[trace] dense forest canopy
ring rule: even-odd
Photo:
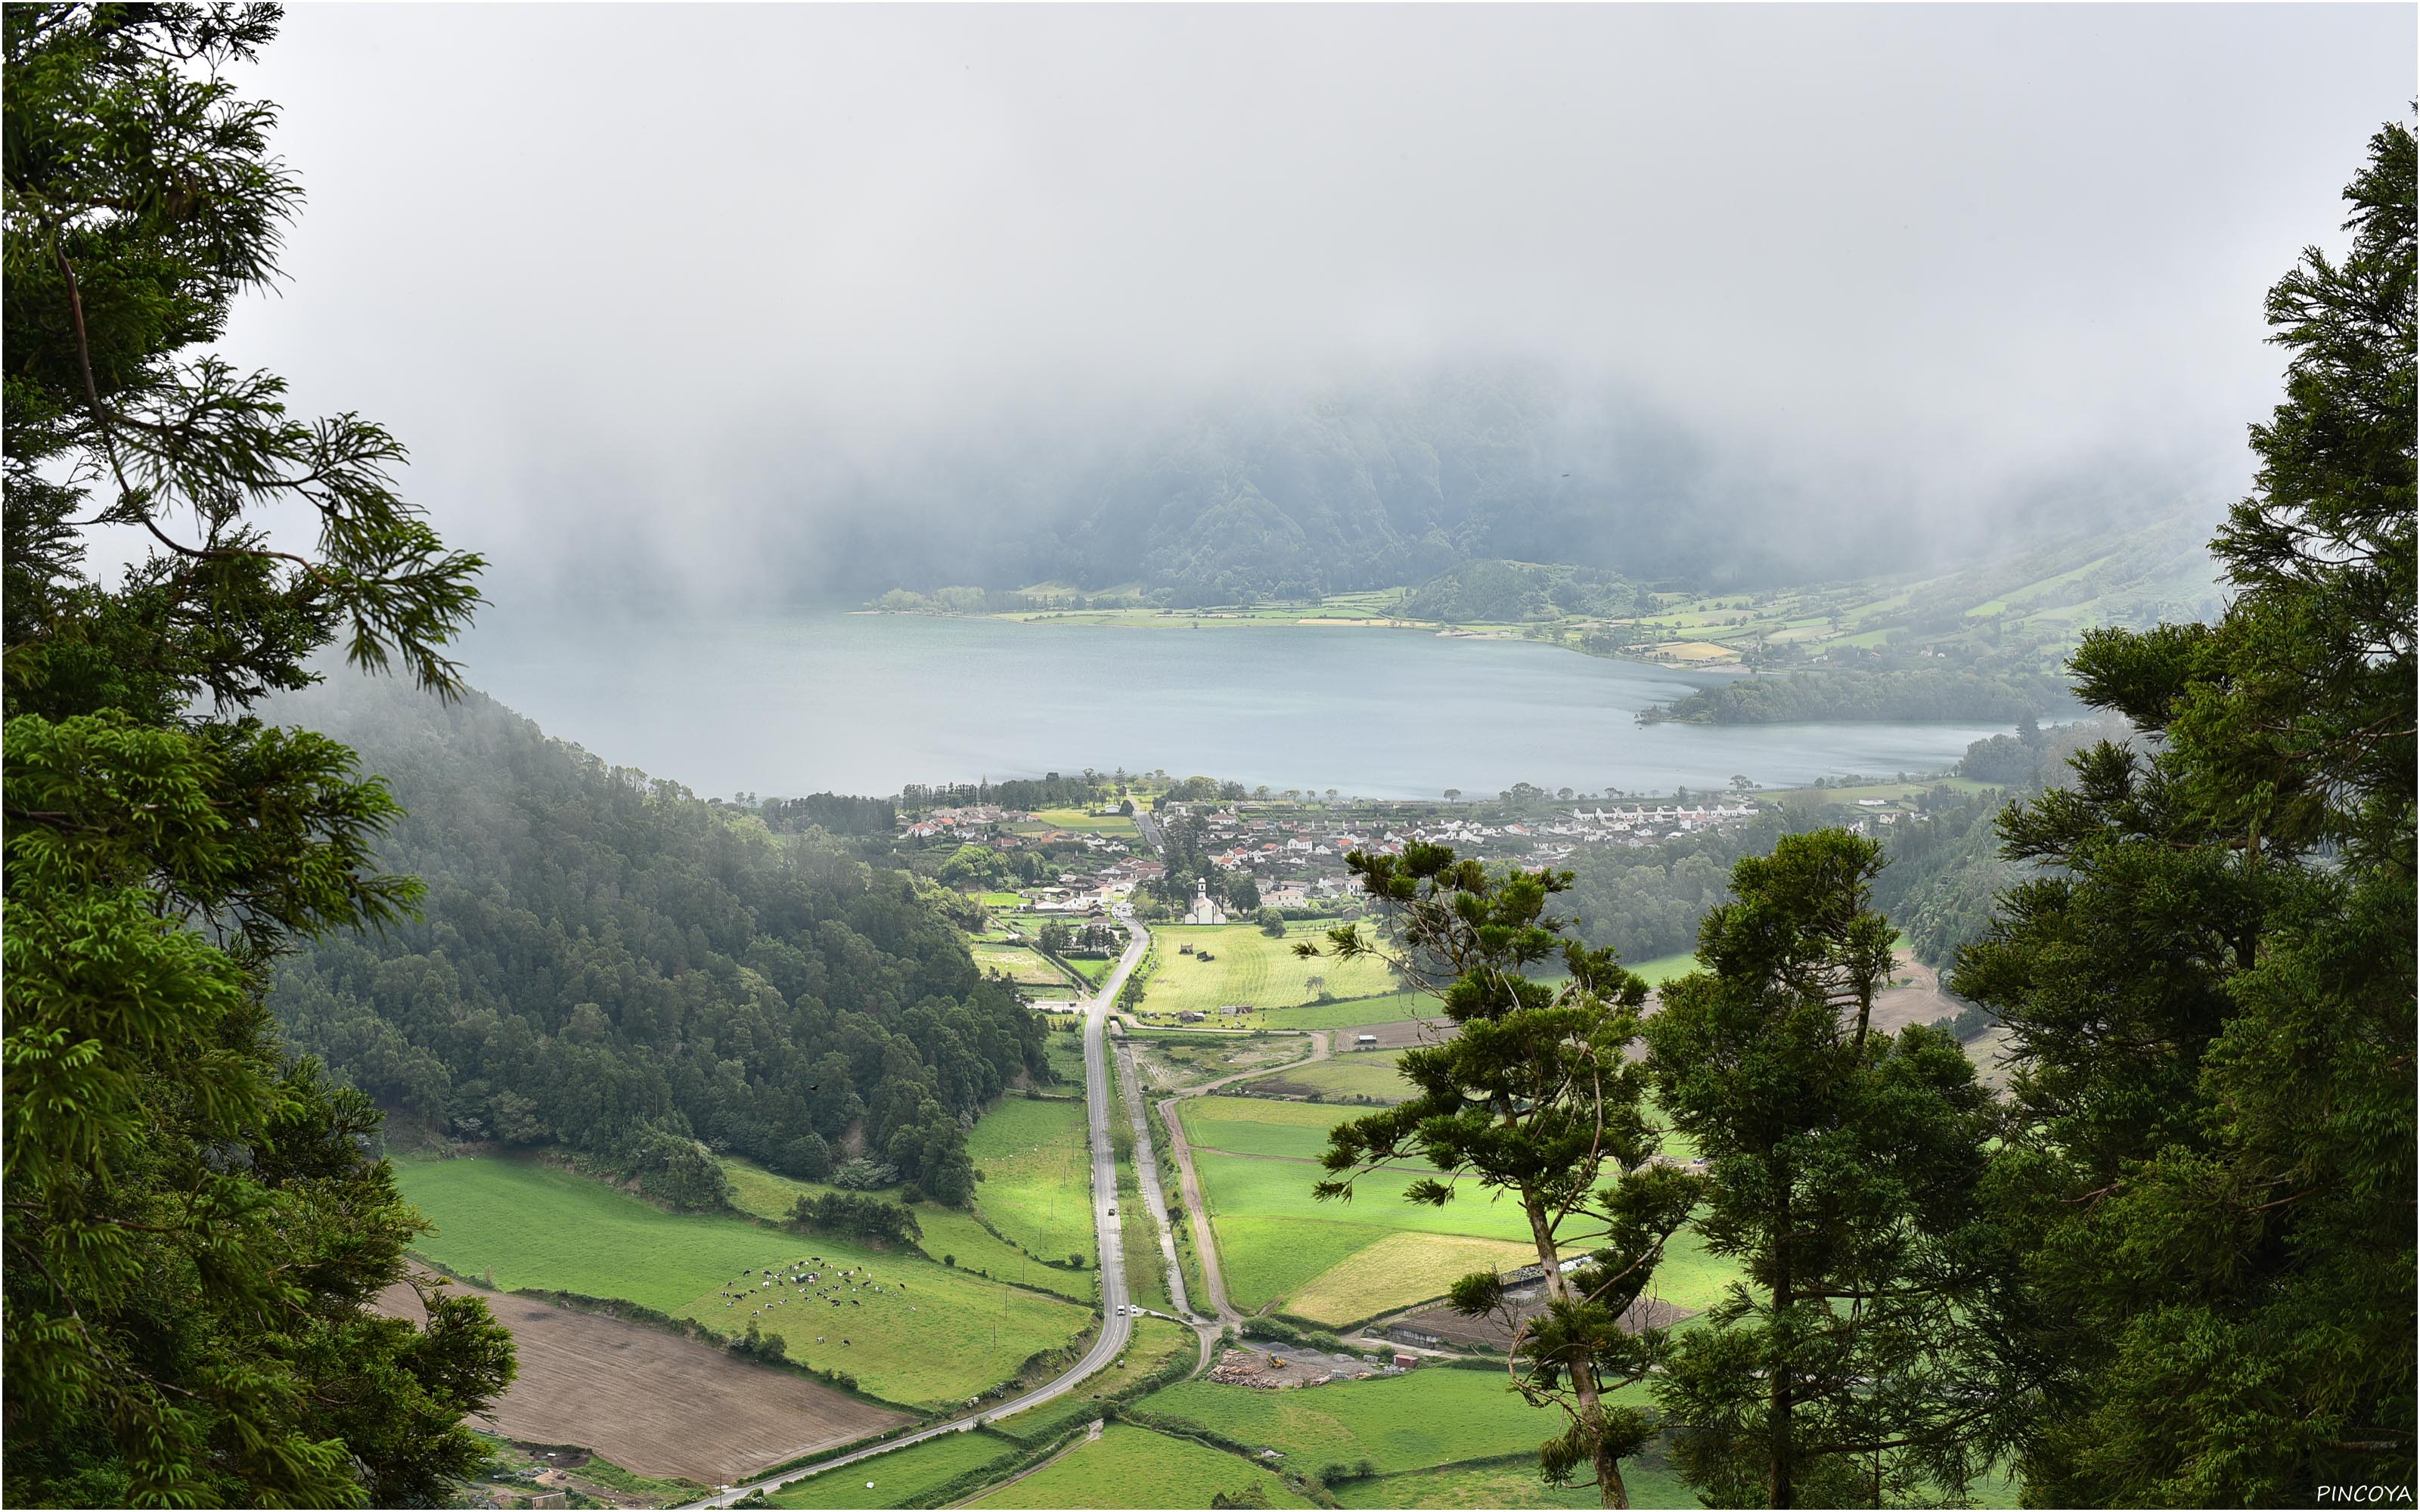
[[[1925,720],[2004,723],[2036,715],[2061,699],[2057,684],[2047,676],[1950,667],[1878,671],[1848,668],[1744,678],[1707,687],[1639,714],[1641,724],[1670,721],[1718,724],[1878,720]]]
[[[2018,733],[1972,743],[1958,775],[1994,787],[1978,795],[1937,785],[1881,837],[1885,863],[1871,883],[1874,903],[1905,933],[1916,958],[1939,969],[1950,966],[1960,949],[1984,935],[1997,894],[2017,881],[2022,870],[2000,856],[1996,820],[2010,797],[2030,797],[2066,779],[2068,758],[2102,740],[2128,733],[2124,720],[2106,717],[2044,729],[2026,719]],[[1766,810],[1749,821],[1639,846],[1590,846],[1571,857],[1575,881],[1566,900],[1579,935],[1592,945],[1615,945],[1627,961],[1650,960],[1693,949],[1702,919],[1721,900],[1732,868],[1742,859],[1766,853],[1784,836],[1826,824],[1823,807],[1792,800]]]
[[[1566,616],[1621,617],[1639,612],[1643,598],[1637,587],[1615,573],[1594,568],[1491,560],[1465,563],[1433,578],[1404,596],[1400,610],[1407,618],[1452,623],[1512,623]]]
[[[281,705],[281,712],[343,733],[409,810],[381,854],[428,885],[422,917],[383,933],[321,940],[281,971],[274,1005],[293,1038],[387,1106],[411,1113],[450,1135],[525,1147],[559,1145],[626,1172],[671,1201],[713,1203],[720,1178],[694,1155],[700,1141],[799,1177],[819,1178],[854,1153],[870,1152],[939,1201],[964,1202],[972,1188],[963,1129],[1005,1087],[1043,1069],[1038,1030],[1010,986],[982,979],[958,934],[907,874],[870,868],[821,833],[773,833],[756,814],[583,754],[475,692],[452,705],[351,679]]]

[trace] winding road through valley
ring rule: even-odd
[[[1068,1394],[1125,1352],[1133,1328],[1120,1216],[1115,1210],[1118,1192],[1110,1128],[1109,1067],[1106,1030],[1118,993],[1148,950],[1151,936],[1139,921],[1127,921],[1129,942],[1116,964],[1086,1005],[1083,1041],[1089,1135],[1093,1166],[1093,1199],[1098,1245],[1103,1320],[1100,1335],[1078,1362],[1051,1381],[998,1406],[947,1420],[814,1465],[724,1488],[715,1495],[689,1504],[703,1507],[727,1507],[754,1490],[765,1490],[854,1465],[894,1450],[951,1433],[970,1431],[988,1420],[1002,1418]],[[1160,1224],[1162,1244],[1172,1258],[1162,1203],[1155,1213]],[[1156,1173],[1154,1169],[1147,1191],[1157,1191]]]

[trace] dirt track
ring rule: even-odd
[[[1225,1290],[1212,1221],[1179,1115],[1178,1103],[1187,1099],[1215,1092],[1235,1083],[1276,1075],[1329,1057],[1332,1036],[1326,1031],[1308,1031],[1311,1051],[1300,1059],[1277,1066],[1251,1070],[1192,1088],[1158,1102],[1156,1107],[1169,1134],[1171,1152],[1178,1163],[1182,1191],[1196,1240],[1197,1257],[1202,1268],[1206,1304],[1222,1322],[1241,1322],[1243,1315],[1231,1305]]]
[[[518,1380],[478,1426],[524,1443],[582,1446],[642,1475],[686,1478],[711,1486],[741,1480],[783,1460],[910,1421],[907,1415],[868,1405],[790,1373],[745,1363],[724,1351],[655,1328],[505,1295],[474,1291],[514,1334],[519,1358]],[[417,1321],[424,1315],[411,1288],[399,1284],[379,1297],[376,1310]]]

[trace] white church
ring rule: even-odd
[[[1197,877],[1197,894],[1183,922],[1191,925],[1215,925],[1228,923],[1228,916],[1222,907],[1207,895],[1205,881]]]

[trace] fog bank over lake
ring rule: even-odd
[[[1518,782],[1652,793],[1723,787],[1735,773],[1773,786],[1833,776],[1939,770],[2000,726],[1874,722],[1722,727],[1636,724],[1637,711],[1700,686],[1707,678],[1529,643],[1440,637],[1423,632],[1275,625],[1131,628],[799,609],[721,615],[550,613],[491,606],[460,649],[468,680],[560,738],[708,795],[895,794],[903,785],[1123,767],[1383,797],[1435,797],[1448,786],[1489,795]]]

